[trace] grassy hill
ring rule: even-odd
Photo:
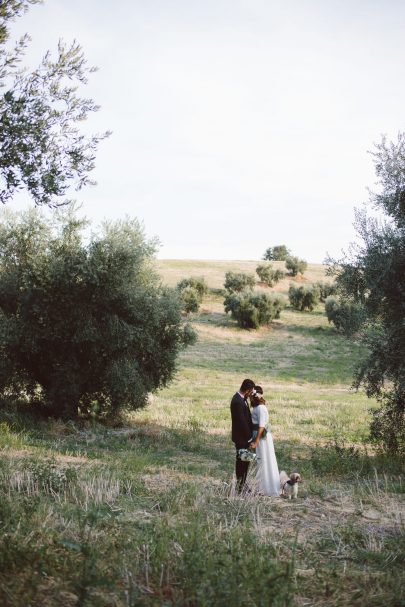
[[[252,260],[244,261],[223,261],[201,260],[158,260],[156,263],[157,269],[166,285],[174,286],[184,277],[195,277],[204,276],[208,284],[212,288],[222,288],[224,283],[225,273],[229,271],[250,273],[255,275],[255,271],[260,262]],[[323,280],[327,282],[330,280],[325,274],[326,266],[319,264],[308,264],[308,268],[303,277],[300,276],[295,279],[286,277],[278,284],[274,290],[283,291],[287,291],[290,283],[298,282],[304,284],[309,284]],[[271,262],[274,269],[285,270],[285,262]]]
[[[156,606],[362,606],[404,606],[404,482],[401,462],[374,454],[367,440],[370,400],[350,390],[353,365],[362,354],[361,346],[338,335],[328,324],[321,307],[309,314],[286,309],[278,321],[257,331],[243,331],[223,312],[222,297],[212,292],[203,302],[202,311],[191,319],[200,339],[180,355],[175,382],[151,398],[148,408],[128,415],[125,426],[115,428],[92,424],[77,424],[23,417],[5,408],[0,415],[0,518],[3,535],[0,548],[0,604],[14,606]],[[234,450],[230,438],[229,400],[243,378],[249,376],[263,385],[270,412],[270,423],[280,469],[300,471],[303,481],[297,501],[249,496],[240,499],[233,491]],[[204,276],[212,289],[221,288],[226,270],[254,272],[257,262],[157,261],[163,282],[172,285],[185,276]],[[311,264],[303,282],[321,281],[325,268]],[[286,279],[276,287],[286,293],[290,280]]]

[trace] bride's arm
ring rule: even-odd
[[[254,449],[257,447],[258,442],[259,442],[264,430],[264,427],[259,427],[258,430],[257,434],[254,441],[251,442],[250,445],[251,448]]]

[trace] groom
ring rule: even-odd
[[[235,469],[237,481],[237,492],[241,492],[245,483],[249,466],[249,462],[241,460],[238,456],[238,450],[249,448],[252,437],[253,428],[251,415],[247,399],[251,394],[255,386],[255,382],[250,379],[245,379],[242,384],[239,390],[232,398],[230,407],[232,422],[232,440],[235,444],[236,450],[236,460]]]

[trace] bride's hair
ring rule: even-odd
[[[265,403],[263,396],[263,390],[261,386],[256,385],[254,389],[254,393],[252,398],[251,399],[252,406],[254,407],[260,404]]]

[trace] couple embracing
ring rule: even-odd
[[[236,450],[236,463],[235,467],[237,484],[237,490],[240,494],[244,488],[249,466],[250,454],[256,453],[257,459],[256,490],[261,494],[269,496],[280,496],[280,477],[272,437],[268,429],[268,423],[269,415],[263,395],[262,387],[256,385],[252,379],[245,379],[239,390],[233,397],[231,403],[232,433],[232,440],[235,444]],[[251,490],[245,488],[245,492]],[[252,410],[250,411],[249,400]]]

